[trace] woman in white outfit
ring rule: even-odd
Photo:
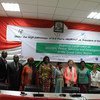
[[[97,64],[93,64],[93,71],[91,71],[91,86],[94,87],[100,87],[100,73],[97,69],[98,64],[97,66]]]

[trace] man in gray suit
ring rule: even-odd
[[[19,63],[19,56],[18,55],[14,55],[13,58],[13,62],[11,62],[8,66],[8,77],[9,89],[12,90],[19,90],[21,82],[21,75],[23,67],[21,63]]]

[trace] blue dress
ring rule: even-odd
[[[55,71],[55,79],[56,77],[55,86],[55,93],[62,93],[62,87],[64,86],[63,73],[62,74],[61,70],[57,69]]]

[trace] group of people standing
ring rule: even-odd
[[[34,58],[31,57],[27,59],[27,63],[23,66],[20,62],[19,64],[19,57],[18,55],[14,55],[13,57],[13,61],[11,63],[7,63],[6,59],[7,57],[7,53],[8,52],[4,51],[1,53],[0,62],[0,83],[5,83],[9,85],[9,89],[12,90],[24,90],[25,86],[29,85],[33,85],[37,86],[42,87],[43,91],[46,92],[55,91],[55,93],[61,93],[62,91],[62,87],[67,86],[65,87],[69,87],[78,86],[79,87],[81,92],[87,92],[90,87],[99,87],[100,85],[100,72],[96,70],[97,66],[97,64],[94,64],[93,67],[93,71],[91,71],[88,69],[86,67],[85,61],[81,61],[80,64],[80,68],[78,68],[76,64],[75,64],[73,60],[69,60],[66,64],[66,66],[64,67],[61,62],[58,62],[56,66],[52,65],[50,61],[50,58],[47,56],[44,57],[43,60],[39,66],[39,68],[36,67],[34,63]]]
[[[56,77],[55,87],[56,85],[55,90],[56,93],[61,92],[62,92],[62,89],[63,85],[67,87],[78,87],[80,88],[80,92],[85,93],[87,93],[90,87],[91,88],[100,88],[100,72],[97,70],[98,64],[93,64],[93,66],[91,66],[93,70],[91,72],[86,66],[86,65],[85,61],[81,61],[80,64],[80,68],[78,67],[77,66],[73,61],[74,60],[69,60],[67,63],[66,67],[64,68],[63,66],[61,70],[61,67],[58,68],[60,69],[56,68],[58,73],[60,70],[60,72],[63,76],[63,78],[61,77],[59,77],[59,73]],[[59,82],[58,84],[58,82],[60,79],[62,84],[63,82],[61,81],[64,81],[64,84],[63,84],[59,86],[57,86],[61,83]],[[63,68],[63,72],[62,70]],[[61,80],[62,79],[64,80]],[[62,88],[59,88],[60,87]]]
[[[34,65],[34,59],[30,57],[30,58],[27,59],[27,63],[23,66],[19,61],[19,57],[18,55],[14,55],[13,57],[13,61],[9,63],[8,64],[6,59],[7,57],[7,53],[8,52],[4,51],[1,53],[0,62],[0,83],[3,84],[1,83],[7,84],[10,90],[24,90],[24,88],[26,85],[30,85],[31,84],[35,85],[37,81],[36,80],[37,75],[36,77],[37,72],[36,72],[37,70],[35,66]]]
[[[51,66],[50,60],[48,56],[45,56],[43,60],[43,62],[39,68],[39,73],[41,82],[40,82],[42,87],[43,85],[43,90],[47,92],[51,91],[49,90],[53,88],[54,88],[55,93],[61,93],[62,91],[62,87],[72,87],[76,86],[80,88],[80,92],[88,92],[88,89],[91,87],[100,87],[100,73],[97,69],[98,65],[97,64],[93,64],[92,68],[94,69],[91,72],[86,66],[86,65],[85,61],[81,61],[80,64],[80,68],[75,64],[73,60],[68,60],[68,61],[65,66],[65,67],[63,66],[61,62],[58,62],[56,66],[52,65]]]

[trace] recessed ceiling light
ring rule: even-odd
[[[100,13],[98,13],[95,17],[94,15],[94,19],[100,19]]]
[[[91,12],[87,17],[88,18],[96,19],[100,19],[100,13],[95,12]]]
[[[3,7],[6,11],[20,11],[19,4],[15,3],[1,3]]]

